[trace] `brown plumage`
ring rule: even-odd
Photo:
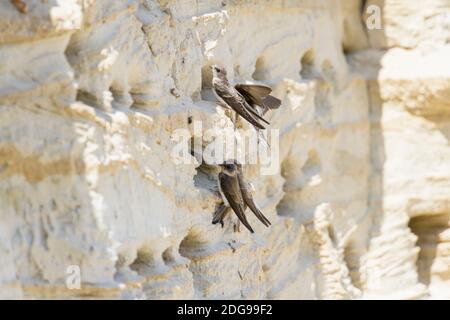
[[[236,164],[236,165],[238,169],[238,181],[240,186],[241,192],[245,205],[249,207],[250,209],[259,220],[268,228],[271,224],[269,220],[265,217],[254,201],[253,198],[251,191],[251,187],[249,183],[244,180],[244,178],[241,164]]]
[[[239,219],[250,232],[254,232],[245,215],[245,212],[248,207],[263,224],[267,227],[272,223],[265,217],[254,201],[252,196],[250,184],[246,182],[244,178],[241,164],[237,163],[237,161],[229,161],[221,165],[222,171],[219,175],[219,189],[225,204],[218,208],[214,215],[212,223],[215,224],[220,222],[223,226],[223,220],[229,212],[231,207]]]
[[[219,102],[226,108],[230,107],[239,115],[251,124],[252,124],[258,133],[258,142],[263,141],[266,146],[270,148],[269,144],[266,140],[261,130],[267,129],[261,122],[270,125],[268,121],[263,118],[264,114],[269,110],[278,109],[282,101],[269,94],[273,90],[269,87],[264,85],[242,84],[238,84],[234,87],[229,84],[225,68],[217,65],[211,66],[213,76],[212,80],[213,90]]]
[[[222,165],[222,172],[220,172],[218,176],[219,182],[219,189],[223,199],[225,206],[231,207],[239,219],[250,232],[254,233],[253,229],[248,222],[245,213],[244,202],[240,188],[238,177],[238,170],[235,164],[228,164],[226,163]]]
[[[263,116],[266,112],[270,110],[279,108],[281,104],[281,100],[271,95],[270,94],[272,90],[270,87],[262,85],[237,84],[235,87],[238,92],[245,98],[249,105],[253,107],[258,110],[257,106],[261,108],[261,116]]]
[[[229,84],[226,74],[226,70],[220,66],[214,65],[212,67],[213,77],[212,82],[213,86],[213,90],[218,100],[225,105],[231,107],[234,111],[251,124],[257,129],[266,129],[264,125],[260,123],[260,121],[265,123],[265,124],[269,125],[269,122],[259,115],[257,111],[252,107],[248,103],[242,94],[234,87]]]

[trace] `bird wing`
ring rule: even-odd
[[[246,97],[242,97],[242,98],[244,102],[244,106],[246,109],[248,111],[257,118],[269,125],[270,125],[270,123],[262,117],[258,111],[248,103],[248,101],[244,98]]]
[[[236,92],[240,95],[244,102],[244,106],[248,112],[249,112],[253,115],[258,119],[264,122],[269,125],[271,124],[267,121],[267,120],[263,118],[261,114],[255,110],[254,105],[262,105],[262,101],[258,94],[252,92],[248,90],[245,88],[250,87],[250,85],[243,84],[239,85],[239,84],[235,86]],[[264,88],[271,90],[273,90],[268,87],[260,86],[255,85],[255,87],[259,87]]]
[[[243,174],[241,168],[240,171],[238,175],[238,180],[244,202],[251,210],[260,221],[267,227],[271,224],[269,220],[265,217],[254,201],[250,191],[249,189],[249,185],[244,180]]]
[[[270,109],[277,109],[281,105],[281,101],[270,94],[272,90],[270,87],[262,85],[255,85],[237,84],[235,87],[238,92],[245,97],[245,98],[250,105],[258,105],[264,109],[261,115],[263,115]]]
[[[265,97],[272,91],[269,87],[258,85],[254,85],[236,84],[235,89],[243,96],[247,103],[251,106],[250,110],[257,109],[254,111],[258,111],[257,106],[263,107],[263,97]],[[265,113],[263,112],[257,114],[261,116]]]
[[[250,232],[255,233],[246,218],[243,207],[244,203],[241,194],[237,177],[231,177],[221,172],[219,175],[219,181],[222,191],[231,207],[236,214],[239,219]]]
[[[271,95],[266,96],[268,97],[263,98],[263,106],[269,109],[275,109],[279,108],[281,104],[281,100]]]
[[[245,99],[241,96],[237,90],[230,91],[232,90],[223,84],[219,83],[214,83],[214,89],[217,95],[229,106],[237,113],[251,124],[260,129],[266,129],[262,124],[260,124],[256,118],[265,120],[258,115],[255,117],[249,109],[252,107],[246,107],[246,103]]]
[[[262,85],[246,84],[238,84],[234,87],[240,92],[244,92],[256,98],[263,98],[269,95],[272,91],[270,87]]]

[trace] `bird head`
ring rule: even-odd
[[[217,65],[213,65],[210,67],[212,71],[213,77],[216,77],[222,79],[226,79],[227,73],[226,74],[226,70],[223,66]]]
[[[237,174],[238,170],[238,168],[233,159],[228,161],[223,162],[225,163],[220,164],[221,168],[222,168],[222,172],[226,173],[228,175],[233,176]]]

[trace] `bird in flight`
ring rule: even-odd
[[[235,86],[230,85],[228,80],[226,71],[224,67],[217,65],[212,65],[211,67],[213,76],[212,79],[212,84],[214,93],[219,102],[223,105],[231,107],[235,112],[255,127],[256,130],[262,130],[267,128],[265,126],[271,124],[262,117],[269,109],[277,109],[281,104],[280,100],[270,95],[272,88],[261,85],[239,84]]]

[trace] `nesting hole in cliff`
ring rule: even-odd
[[[218,192],[218,186],[217,179],[218,171],[217,167],[203,163],[198,167],[196,169],[197,173],[194,176],[194,186],[199,189],[205,189],[213,193]]]
[[[450,214],[440,214],[438,215],[425,215],[412,218],[409,223],[409,227],[413,233],[417,236],[417,245],[420,249],[419,256],[417,262],[417,267],[419,275],[419,281],[426,285],[430,285],[434,278],[439,278],[439,281],[450,281],[450,267],[442,268],[434,264],[435,261],[439,260],[440,264],[450,259]]]
[[[143,274],[148,268],[153,268],[155,265],[155,260],[152,254],[152,253],[147,250],[143,249],[139,249],[141,250],[138,250],[136,259],[129,266],[131,270],[135,271],[139,274]]]
[[[133,104],[133,100],[130,94],[122,90],[118,89],[114,86],[111,86],[109,89],[110,92],[112,97],[112,102],[111,102],[114,107],[114,108],[121,109],[126,109],[130,108]]]
[[[307,158],[303,164],[297,157],[289,157],[284,160],[281,165],[281,175],[285,178],[285,182],[283,186],[284,196],[278,204],[276,208],[278,216],[284,216],[293,217],[298,215],[298,191],[300,190],[309,184],[313,183],[315,184],[320,182],[320,175],[322,168],[320,158],[316,150],[309,150]]]
[[[173,247],[169,247],[163,252],[162,257],[165,264],[173,264],[171,263],[175,262],[175,256],[173,251]]]
[[[265,77],[266,69],[265,71],[266,65],[266,63],[264,57],[259,57],[256,61],[255,66],[255,70],[252,76],[254,80],[259,80],[257,81],[265,80],[266,76]]]
[[[293,211],[291,197],[288,186],[290,182],[293,178],[300,167],[299,161],[293,157],[286,157],[281,164],[281,174],[285,181],[283,186],[283,190],[285,194],[276,207],[276,211],[278,216],[291,216]]]
[[[301,67],[300,74],[303,79],[312,79],[317,78],[317,72],[314,65],[315,59],[315,54],[313,49],[308,49],[303,55],[301,59]]]
[[[310,150],[308,153],[308,157],[302,169],[303,174],[305,178],[305,184],[309,182],[313,177],[318,176],[322,169],[320,158],[316,150]]]
[[[76,100],[84,103],[87,105],[98,107],[99,107],[97,97],[93,94],[87,91],[82,90],[78,90],[76,94]]]
[[[350,243],[345,246],[343,255],[345,264],[346,264],[349,271],[349,275],[351,279],[352,284],[358,289],[362,289],[361,277],[360,268],[361,266],[360,255],[358,255],[352,243]]]
[[[300,161],[291,159],[290,161],[284,164],[284,168],[282,165],[282,171],[286,178],[286,182],[284,188],[285,192],[299,189],[311,183],[315,179],[320,178],[320,174],[322,170],[322,167],[319,155],[316,150],[312,149],[308,153],[305,162],[301,163]]]
[[[179,248],[179,254],[184,257],[190,258],[196,253],[202,250],[202,248],[207,246],[209,242],[206,236],[206,232],[200,228],[191,228],[188,233],[183,239],[180,243]]]

